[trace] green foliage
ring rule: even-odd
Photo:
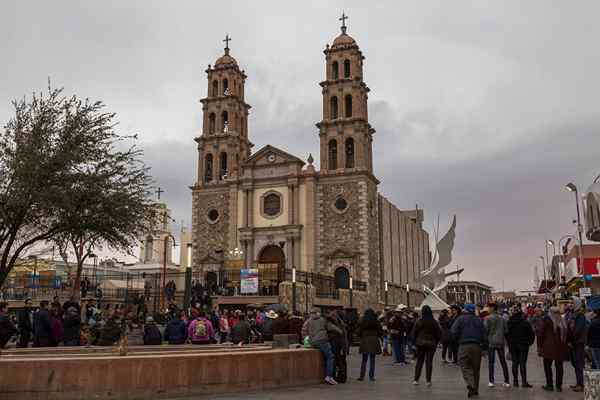
[[[0,286],[19,257],[40,242],[54,242],[64,251],[68,246],[75,249],[79,268],[94,246],[102,243],[116,250],[127,250],[136,244],[137,237],[145,231],[147,216],[150,208],[151,180],[148,169],[142,160],[142,151],[133,144],[137,136],[122,136],[115,132],[115,114],[105,112],[103,103],[62,96],[62,90],[49,88],[46,95],[34,94],[29,102],[24,99],[14,102],[15,116],[6,125],[0,137]]]

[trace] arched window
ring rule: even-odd
[[[215,132],[216,126],[215,128],[216,122],[216,117],[214,113],[211,113],[209,116],[209,132],[210,134],[214,134]]]
[[[223,111],[221,117],[222,121],[222,132],[224,132],[224,133],[228,132],[228,123],[229,125],[228,118],[228,113],[227,111]]]
[[[211,153],[207,154],[205,158],[205,162],[204,181],[207,183],[212,181],[212,179],[213,173],[212,175],[213,167],[213,157]]]
[[[339,65],[337,61],[334,61],[332,64],[332,79],[335,80],[339,79]]]
[[[328,167],[329,165],[329,170],[336,170],[337,168],[337,143],[335,139],[333,139],[329,141],[328,148],[328,156],[329,160]]]
[[[271,217],[275,217],[281,214],[281,198],[278,194],[274,193],[270,193],[263,197],[263,212],[266,216]]]
[[[152,260],[153,250],[153,238],[149,235],[146,239],[144,261],[148,262]]]
[[[224,152],[220,154],[220,168],[219,179],[221,180],[225,178],[223,177],[226,177],[228,169],[227,160],[227,153]]]
[[[354,168],[354,142],[353,138],[348,138],[345,143],[345,158],[346,168]]]
[[[349,94],[345,96],[345,117],[349,118],[350,117],[352,116],[352,95]]]
[[[348,269],[345,267],[339,267],[334,271],[334,275],[335,287],[337,289],[349,289],[350,274],[349,273]]]
[[[338,117],[338,100],[336,96],[332,96],[330,100],[330,105],[331,119],[337,119]]]
[[[344,62],[344,78],[350,78],[350,60],[346,59]]]
[[[215,79],[212,83],[212,96],[217,97],[218,95],[218,81],[216,80]]]
[[[223,95],[229,95],[228,79],[225,78],[223,81]]]

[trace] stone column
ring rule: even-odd
[[[294,185],[292,184],[288,184],[288,197],[287,195],[288,201],[288,224],[294,224],[294,210],[296,206],[295,204],[294,193]]]
[[[243,191],[243,202],[242,200],[243,208],[242,212],[243,214],[243,225],[244,227],[248,227],[249,222],[248,217],[248,200],[249,196],[248,194],[249,190],[245,189]]]

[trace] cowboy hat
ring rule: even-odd
[[[407,306],[403,304],[398,304],[395,310],[395,311],[399,312],[404,311],[407,307]]]
[[[266,317],[270,319],[276,319],[278,318],[278,314],[274,311],[273,310],[269,310],[266,314]]]

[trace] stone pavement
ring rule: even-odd
[[[252,393],[244,393],[203,397],[198,399],[231,400],[317,400],[324,399],[365,400],[411,399],[442,400],[467,398],[465,386],[458,367],[450,365],[441,364],[439,351],[434,360],[433,383],[432,388],[426,388],[424,380],[424,370],[420,386],[413,386],[414,363],[407,366],[393,366],[391,357],[378,357],[376,368],[376,382],[356,382],[359,371],[360,361],[354,347],[349,360],[349,383],[332,386],[323,384],[305,387],[285,388]],[[543,391],[541,387],[545,382],[541,359],[531,352],[528,367],[529,379],[534,388],[530,389],[497,387],[492,389],[487,388],[488,380],[487,358],[482,361],[480,399],[516,399],[520,400],[551,399],[583,400],[583,393],[574,393],[567,387],[574,383],[574,374],[571,365],[565,362],[565,374],[564,391],[560,393]],[[496,368],[496,382],[502,383],[502,373],[499,364]]]

